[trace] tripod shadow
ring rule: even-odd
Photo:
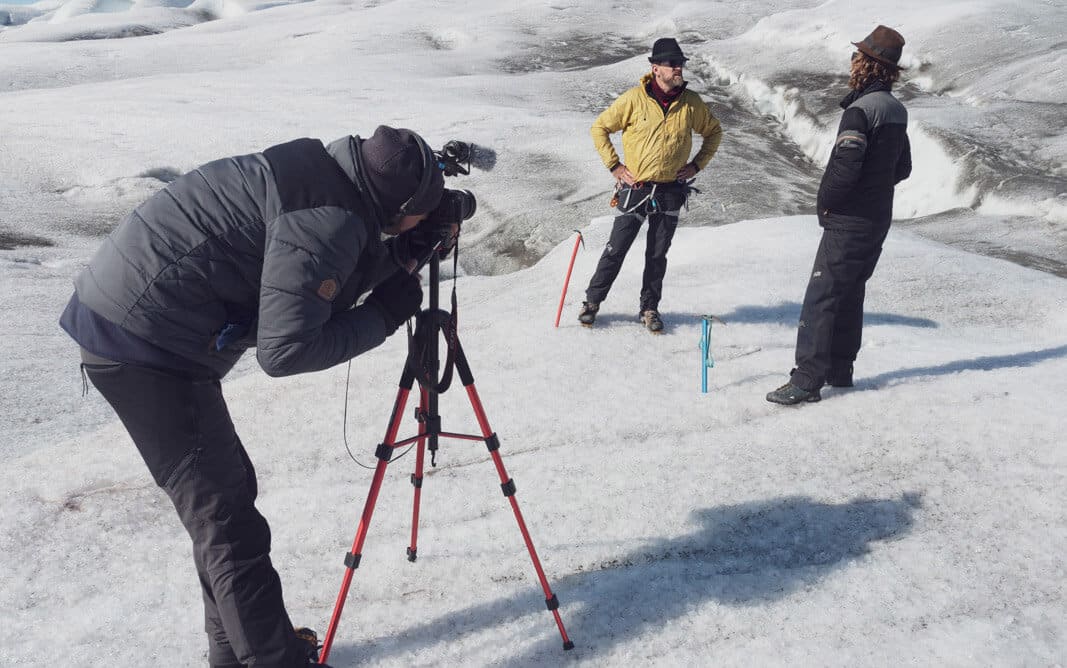
[[[990,356],[959,360],[940,365],[899,369],[858,381],[857,387],[861,389],[871,389],[898,379],[932,375],[947,375],[969,370],[991,371],[996,369],[1034,366],[1044,361],[1067,356],[1067,345],[1010,355]]]
[[[510,666],[550,665],[589,657],[683,617],[709,600],[730,606],[758,605],[784,598],[868,553],[873,542],[893,539],[911,529],[914,513],[921,505],[919,493],[907,493],[898,499],[881,500],[859,499],[840,505],[821,503],[799,496],[694,511],[695,531],[682,536],[661,539],[621,555],[595,563],[579,565],[573,573],[557,579],[548,574],[550,585],[561,601],[560,612],[576,650],[565,653],[551,616],[541,605],[535,614],[544,616],[542,638],[520,655],[505,657]],[[339,665],[381,659],[393,652],[415,652],[461,634],[532,615],[531,600],[544,597],[538,586],[536,596],[511,597],[462,610],[402,631],[400,639],[385,649],[371,642],[338,648]]]

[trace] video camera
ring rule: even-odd
[[[453,224],[458,225],[473,216],[477,207],[477,202],[470,190],[457,190],[445,188],[443,192],[440,202],[427,216],[426,221],[432,225],[448,229]]]
[[[427,216],[425,220],[420,226],[430,238],[431,250],[422,256],[417,268],[424,266],[436,253],[443,257],[447,255],[454,245],[459,231],[452,229],[473,216],[477,209],[477,200],[471,191],[445,188],[439,203]],[[461,175],[469,175],[472,167],[486,171],[492,169],[495,164],[496,156],[494,151],[458,140],[450,140],[439,150],[434,150],[433,155],[438,167],[446,177]]]

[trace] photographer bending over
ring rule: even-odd
[[[59,322],[82,348],[82,369],[120,417],[157,484],[167,492],[193,542],[193,556],[203,594],[209,665],[219,668],[254,664],[257,668],[306,666],[317,660],[314,642],[296,635],[283,603],[282,586],[270,559],[270,530],[255,506],[257,484],[254,469],[228,413],[219,382],[248,348],[255,347],[258,363],[272,377],[324,370],[376,347],[421,308],[420,278],[410,273],[432,232],[417,226],[441,201],[445,181],[429,147],[415,132],[380,126],[368,140],[348,136],[326,145],[315,139],[300,139],[256,153],[213,161],[179,177],[134,210],[112,233],[75,281],[75,292]],[[358,307],[355,301],[368,290],[371,295]],[[381,233],[402,236],[382,242]]]

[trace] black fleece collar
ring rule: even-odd
[[[875,81],[862,90],[852,90],[844,97],[840,103],[841,108],[846,109],[857,100],[867,94],[879,91],[890,91],[891,87],[887,84],[881,81]]]

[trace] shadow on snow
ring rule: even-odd
[[[1053,359],[1067,356],[1067,345],[1007,355],[987,356],[970,359],[963,359],[939,365],[898,369],[864,379],[857,383],[857,387],[863,389],[872,389],[894,380],[933,375],[947,375],[969,370],[988,371],[1006,368],[1015,368],[1031,366]]]
[[[795,327],[799,320],[802,306],[799,302],[781,302],[773,305],[763,305],[741,306],[728,313],[715,315],[728,325],[735,322],[749,324],[782,323]],[[893,313],[875,312],[864,312],[864,326],[889,325],[923,328],[938,328],[937,322],[927,318],[907,316]],[[699,322],[702,314],[692,314],[692,318]]]
[[[728,313],[710,313],[728,326],[733,323],[750,324],[766,324],[775,323],[795,327],[800,318],[801,304],[797,302],[781,302],[776,304],[741,306]],[[882,312],[864,312],[864,326],[886,325],[925,328],[938,328],[938,323],[932,319]],[[632,323],[641,321],[636,307],[632,312],[619,312],[603,307],[596,319],[596,326],[610,326],[617,323]],[[703,316],[708,314],[664,310],[660,312],[667,329],[682,325],[699,325]]]
[[[785,598],[869,553],[873,542],[890,540],[910,530],[921,495],[908,492],[898,499],[879,500],[859,499],[844,504],[829,504],[798,496],[694,511],[694,532],[642,545],[628,553],[580,566],[560,579],[547,572],[551,589],[560,599],[560,614],[576,649],[566,653],[550,613],[540,604],[535,611],[530,603],[544,597],[539,585],[532,596],[511,596],[462,610],[410,628],[396,630],[397,641],[386,647],[371,640],[362,644],[336,646],[334,656],[339,665],[385,658],[388,654],[414,652],[487,627],[533,615],[543,616],[540,639],[520,655],[507,657],[508,666],[548,665],[586,658],[686,616],[691,611],[712,602],[727,606],[760,605]],[[506,647],[507,638],[497,639]],[[528,560],[523,566],[533,571]]]

